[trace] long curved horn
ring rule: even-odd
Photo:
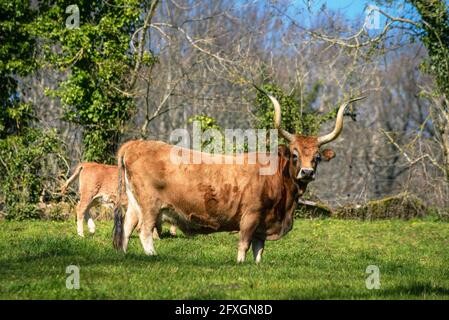
[[[286,140],[290,142],[294,140],[294,135],[285,130],[281,128],[281,108],[279,103],[277,99],[271,95],[267,94],[268,98],[270,99],[274,106],[275,112],[275,117],[274,121],[275,123],[275,127]]]
[[[366,98],[366,96],[362,96],[364,97],[359,97],[351,99],[348,101],[343,103],[339,108],[337,114],[335,126],[334,130],[331,133],[318,137],[318,145],[323,145],[328,143],[336,139],[340,134],[342,130],[343,126],[343,119],[345,108],[351,103]]]

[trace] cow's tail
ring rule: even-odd
[[[61,188],[61,194],[65,194],[69,185],[78,177],[80,173],[83,168],[83,166],[82,164],[78,164],[74,172],[71,177],[67,180]]]
[[[118,157],[118,181],[117,200],[114,209],[114,216],[113,239],[113,244],[114,248],[118,249],[122,249],[123,237],[123,224],[124,216],[122,211],[121,200],[124,186],[124,182],[125,170],[123,158],[124,157],[124,153],[119,152]]]

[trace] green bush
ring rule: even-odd
[[[198,122],[200,127],[201,133],[204,134],[208,130],[217,130],[221,135],[221,141],[215,141],[214,137],[206,137],[202,136],[201,147],[202,151],[208,152],[207,148],[212,148],[214,153],[230,154],[234,154],[237,152],[248,152],[248,143],[245,138],[244,142],[234,140],[232,144],[232,149],[226,146],[225,137],[226,133],[217,123],[216,119],[212,117],[205,115],[195,115],[189,118],[188,123]],[[215,145],[221,146],[221,150],[215,150]],[[229,148],[229,150],[226,149]]]
[[[60,221],[64,221],[74,217],[75,215],[75,210],[74,206],[69,203],[65,202],[54,202],[41,206],[43,212],[42,213],[41,217],[43,220]]]
[[[222,131],[221,127],[217,124],[216,119],[213,118],[206,115],[194,115],[188,119],[188,123],[198,122],[200,126],[201,132],[202,134],[206,131],[210,129],[218,130],[218,131],[222,132]],[[209,138],[209,139],[202,141],[201,142],[201,148],[203,149],[215,142],[213,138]],[[221,141],[222,146],[224,146],[224,141]]]
[[[5,217],[8,219],[16,219],[39,218],[42,212],[37,205],[39,201],[45,181],[41,174],[46,162],[45,161],[49,155],[60,152],[62,144],[57,137],[55,131],[45,131],[32,128],[24,129],[21,135],[11,135],[4,139],[0,139],[0,164],[1,168],[0,185],[4,199],[4,205]]]
[[[289,95],[285,94],[277,85],[269,83],[262,86],[263,90],[276,97],[281,105],[282,111],[282,127],[286,130],[292,133],[296,133],[306,135],[315,135],[319,133],[321,124],[328,120],[335,118],[337,109],[325,114],[318,113],[312,106],[317,99],[320,87],[319,83],[316,84],[307,92],[302,100],[297,99],[294,92]],[[257,128],[270,129],[274,127],[274,109],[272,103],[265,94],[258,92],[255,103],[256,108],[255,111],[257,119],[255,124]]]

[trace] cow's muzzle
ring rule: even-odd
[[[301,168],[297,176],[297,179],[306,182],[311,181],[315,179],[315,173],[314,169],[310,168]]]

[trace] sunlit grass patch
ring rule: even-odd
[[[111,241],[112,222],[99,222],[96,234],[82,239],[77,236],[74,221],[58,222],[42,221],[0,222],[0,298],[13,299],[82,299],[117,299],[121,298],[140,299],[367,299],[432,299],[449,297],[449,223],[415,220],[411,221],[389,220],[365,222],[348,220],[320,219],[316,220],[296,220],[293,230],[280,241],[267,242],[262,264],[256,266],[250,253],[244,265],[236,265],[238,234],[221,233],[188,238],[183,236],[171,237],[166,230],[162,240],[155,243],[158,256],[152,257],[145,256],[136,233],[131,239],[129,251],[126,255],[113,249]],[[66,289],[66,268],[71,264],[80,268],[80,289]],[[365,281],[369,275],[365,271],[368,265],[378,266],[380,273],[380,289],[367,290]]]

